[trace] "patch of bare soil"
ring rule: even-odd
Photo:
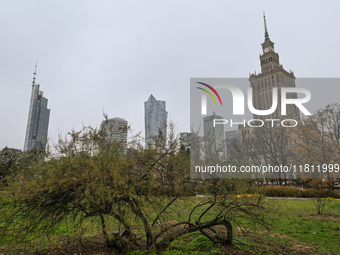
[[[64,237],[59,240],[60,244],[56,245],[51,245],[48,249],[38,250],[39,244],[36,242],[31,244],[27,244],[21,248],[18,246],[8,247],[10,246],[0,246],[0,255],[15,254],[53,255],[71,254],[74,255],[92,255],[96,254],[100,255],[117,254],[116,251],[107,248],[102,238],[95,237],[81,238],[76,238]]]
[[[317,214],[302,214],[302,216],[313,218],[320,220],[324,220],[339,221],[340,219],[340,215],[324,214],[319,215]]]
[[[291,245],[289,248],[291,254],[318,254],[315,248],[316,247],[313,247],[304,243],[299,242],[290,238],[287,235],[275,233],[270,236],[277,237],[282,239],[286,239],[290,240],[288,241]],[[281,248],[287,248],[287,246],[280,244]]]
[[[233,244],[238,244],[242,245],[243,239],[245,238],[254,245],[243,245],[244,249],[237,249],[235,245],[231,246],[224,246],[221,248],[222,254],[229,254],[233,255],[244,254],[286,254],[284,255],[293,254],[323,254],[318,252],[315,247],[297,241],[283,234],[273,233],[270,236],[278,238],[283,240],[287,240],[288,245],[282,244],[282,243],[270,240],[266,237],[269,232],[262,231],[254,233],[249,230],[243,230],[238,227],[234,229],[234,239]],[[225,230],[219,228],[219,232],[224,232]]]

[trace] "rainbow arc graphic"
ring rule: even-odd
[[[205,86],[211,90],[218,98],[221,105],[222,107],[222,102],[220,97],[216,90],[211,86],[207,84],[201,82],[197,82],[197,83]],[[202,90],[206,92],[206,93],[210,95],[210,96],[213,100],[215,104],[216,105],[217,105],[216,101],[212,93],[206,89],[199,87],[197,87],[197,88]]]

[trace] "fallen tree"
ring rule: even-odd
[[[104,132],[88,127],[79,132],[72,132],[65,138],[59,140],[56,151],[48,160],[40,161],[30,167],[25,187],[18,188],[17,183],[13,183],[10,197],[2,202],[3,225],[0,229],[1,236],[10,236],[13,243],[50,235],[64,224],[70,225],[75,229],[80,227],[87,219],[100,219],[101,232],[107,246],[122,252],[137,249],[149,249],[164,250],[175,240],[186,234],[200,231],[213,242],[231,246],[233,239],[233,225],[243,230],[248,230],[257,225],[268,227],[269,213],[264,204],[263,196],[242,196],[236,194],[242,193],[244,183],[239,180],[223,180],[205,181],[203,186],[208,190],[214,190],[214,196],[198,199],[189,197],[198,184],[189,178],[189,156],[187,152],[180,150],[179,142],[171,127],[166,143],[163,135],[155,136],[153,145],[145,149],[136,137],[127,145],[108,141]],[[189,210],[179,210],[181,202]],[[187,220],[175,223],[177,216]],[[224,232],[219,226],[225,227]]]

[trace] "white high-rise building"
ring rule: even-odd
[[[147,145],[152,143],[152,137],[158,136],[161,132],[165,140],[166,137],[167,127],[167,121],[168,113],[166,110],[166,101],[156,100],[154,96],[151,94],[148,100],[144,103],[145,113],[145,141]]]
[[[125,119],[117,117],[115,118],[107,119],[102,122],[100,128],[106,132],[106,136],[108,141],[111,142],[118,142],[122,143],[122,145],[126,147],[127,143],[127,129],[128,123]]]
[[[209,154],[213,155],[217,153],[219,154],[224,152],[225,148],[224,131],[224,125],[215,125],[215,128],[214,125],[214,120],[217,119],[225,119],[221,116],[219,116],[214,112],[213,111],[213,115],[209,116],[203,118],[204,122],[204,132],[205,142],[204,140],[205,146],[206,154]]]

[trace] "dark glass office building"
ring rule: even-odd
[[[25,139],[24,150],[25,151],[29,150],[33,148],[40,148],[45,149],[47,140],[48,128],[49,123],[50,109],[47,109],[48,99],[43,96],[43,92],[39,90],[41,85],[35,83],[35,78],[36,72],[35,70],[32,85],[32,90],[30,104],[28,119]]]

